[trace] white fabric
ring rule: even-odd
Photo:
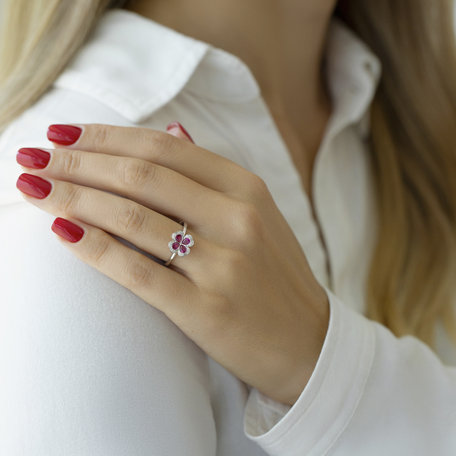
[[[0,316],[0,454],[7,456],[158,456],[365,455],[456,455],[456,351],[439,327],[438,354],[413,337],[396,338],[387,328],[364,317],[366,276],[376,232],[376,209],[365,139],[369,129],[368,111],[381,71],[378,59],[349,29],[334,19],[327,50],[328,79],[335,107],[313,169],[315,220],[295,167],[249,69],[238,57],[193,39],[127,10],[108,10],[89,39],[48,92],[9,126],[0,139],[0,282],[2,293]],[[53,147],[45,135],[50,123],[101,123],[142,126],[161,130],[172,120],[179,120],[188,130],[197,144],[236,162],[263,178],[303,249],[317,279],[325,287],[330,301],[330,324],[320,357],[311,379],[293,407],[277,403],[242,382],[210,358],[161,313],[124,288],[73,256],[55,238],[49,227],[54,217],[23,201],[14,184],[21,170],[14,160],[18,147]],[[327,253],[319,239],[317,222],[321,227],[328,249]]]

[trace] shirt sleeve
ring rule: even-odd
[[[335,455],[431,455],[456,455],[456,367],[445,366],[433,351],[416,337],[410,336],[397,337],[386,327],[365,317],[346,306],[331,290],[325,288],[330,301],[330,318],[327,334],[318,360],[310,380],[293,406],[282,404],[269,398],[254,388],[250,390],[244,414],[244,431],[247,437],[258,444],[269,456],[320,456],[328,454]]]

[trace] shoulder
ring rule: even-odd
[[[117,111],[112,109],[103,103],[82,92],[52,86],[40,99],[10,123],[0,137],[0,157],[8,152],[4,148],[16,140],[39,141],[43,147],[53,146],[46,138],[47,126],[51,123],[76,123],[109,122],[119,124],[131,125],[131,122]]]

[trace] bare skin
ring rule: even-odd
[[[248,65],[259,84],[264,98],[286,144],[302,180],[302,186],[312,201],[311,182],[313,164],[331,112],[331,104],[321,72],[321,65],[327,28],[336,0],[138,0],[132,0],[126,3],[125,9],[133,11],[189,36],[210,43],[239,57]]]

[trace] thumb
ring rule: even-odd
[[[172,135],[181,139],[183,139],[192,143],[194,143],[193,139],[183,126],[179,123],[179,122],[175,121],[169,124],[166,128],[167,132]]]

